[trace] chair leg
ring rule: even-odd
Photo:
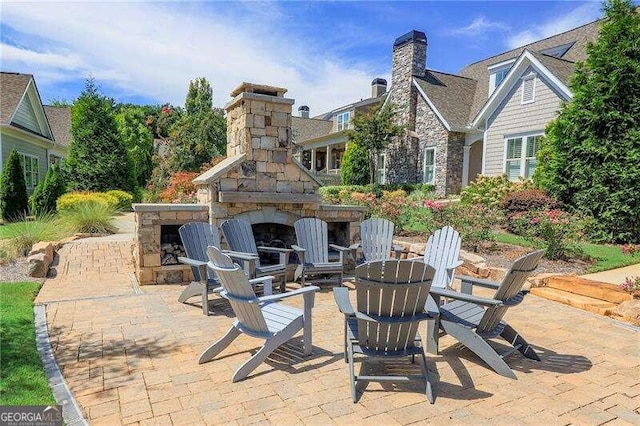
[[[181,303],[183,303],[190,298],[194,296],[202,294],[202,287],[203,283],[197,281],[193,281],[185,288],[177,300]]]
[[[208,289],[206,284],[204,284],[202,290],[202,304],[203,314],[207,316],[209,316],[208,295]]]
[[[303,295],[304,300],[303,323],[303,352],[305,356],[311,355],[312,351],[312,309],[314,305],[315,292],[311,292]]]
[[[542,361],[534,350],[522,336],[512,327],[508,323],[501,334],[501,337],[507,341],[526,357],[538,361]]]
[[[282,281],[280,287],[280,291],[281,293],[285,293],[286,291],[286,270],[284,274],[283,273]]]
[[[352,346],[350,343],[347,348],[347,352],[349,367],[350,378],[351,394],[353,402],[355,403],[357,402],[356,385],[356,379],[354,369],[354,356]]]
[[[237,337],[242,333],[233,325],[227,332],[224,336],[207,348],[201,355],[199,359],[199,364],[211,361],[217,355],[225,349]]]
[[[291,339],[299,329],[295,324],[291,324],[284,328],[281,332],[266,340],[263,346],[258,350],[259,351],[238,368],[232,377],[232,382],[236,382],[245,378],[256,368],[262,363],[263,363],[270,354],[281,345]]]
[[[423,351],[422,356],[422,366],[424,373],[426,384],[426,394],[430,403],[430,404],[434,404],[435,400],[435,397],[433,392],[432,385],[429,375],[428,370],[426,357]]]
[[[499,374],[514,379],[518,379],[514,373],[502,358],[484,339],[479,336],[471,329],[450,321],[441,320],[441,324],[445,331],[477,355]]]

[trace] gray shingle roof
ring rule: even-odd
[[[67,147],[71,139],[71,108],[64,106],[53,106],[43,105],[45,113],[54,137],[55,142]]]
[[[477,83],[475,80],[450,74],[443,73],[431,70],[426,70],[424,77],[416,77],[416,82],[424,92],[450,126],[457,128],[463,128],[467,126],[470,111],[473,101]]]
[[[546,55],[538,52],[529,52],[537,59],[548,69],[557,77],[568,87],[570,82],[571,77],[575,69],[575,63],[573,62],[551,56]]]
[[[0,72],[0,124],[8,124],[25,92],[29,81],[34,77],[29,74],[25,74],[5,72]]]
[[[332,132],[333,126],[333,121],[308,118],[292,117],[292,130],[294,133],[295,142],[300,142],[324,136]]]
[[[461,70],[460,75],[466,77],[471,78],[478,81],[473,103],[470,112],[470,121],[474,118],[486,102],[489,95],[489,79],[488,66],[516,58],[526,49],[534,53],[560,45],[568,43],[575,42],[561,58],[566,62],[584,61],[587,56],[586,49],[587,43],[596,41],[601,20],[599,20],[565,32],[503,53],[471,64]],[[558,78],[567,82],[569,78],[565,75],[568,69],[568,65],[561,66],[553,60],[547,60],[544,65],[551,64],[549,68],[555,74],[553,67],[563,75]]]

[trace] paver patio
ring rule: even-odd
[[[355,424],[465,423],[472,424],[640,424],[640,334],[636,328],[533,296],[507,314],[509,322],[533,343],[543,362],[528,361],[517,353],[507,359],[519,379],[515,381],[497,375],[467,349],[460,349],[450,337],[441,338],[441,355],[428,357],[437,395],[435,405],[430,405],[418,384],[370,384],[356,405],[350,400],[348,371],[342,355],[342,321],[328,287],[317,294],[313,316],[314,354],[308,358],[301,357],[301,341],[293,340],[243,381],[231,384],[231,374],[262,342],[241,335],[216,361],[201,365],[196,364],[200,352],[225,332],[233,320],[231,310],[220,298],[211,304],[214,314],[206,318],[198,307],[177,303],[182,286],[145,286],[138,295],[131,283],[130,240],[110,241],[77,241],[62,248],[58,278],[47,281],[36,302],[45,304],[53,352],[74,395],[90,424],[188,424],[192,423]],[[395,368],[418,368],[407,363]]]

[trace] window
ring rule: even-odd
[[[39,158],[28,154],[24,154],[20,154],[24,172],[25,181],[27,188],[34,188],[39,182]]]
[[[424,152],[423,182],[423,183],[428,184],[434,184],[435,178],[435,148],[426,148]]]
[[[521,100],[521,104],[526,104],[534,102],[535,98],[535,79],[536,81],[535,75],[530,75],[523,77],[522,84]]]
[[[498,87],[500,84],[504,79],[508,73],[510,69],[511,68],[507,68],[496,72],[495,75],[495,87]]]
[[[517,181],[521,177],[527,179],[531,179],[536,166],[536,154],[539,148],[539,140],[542,135],[530,135],[532,136],[510,138],[506,139],[506,148],[505,171],[510,181]]]
[[[378,154],[377,158],[376,171],[376,183],[380,184],[384,184],[386,179],[385,167],[386,165],[386,153],[382,153]]]
[[[337,130],[339,131],[344,130],[349,128],[351,112],[346,112],[344,113],[338,114],[336,118],[337,124]]]

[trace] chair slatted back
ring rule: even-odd
[[[510,269],[505,276],[500,286],[494,295],[494,299],[506,302],[518,295],[522,289],[527,279],[537,267],[544,253],[542,249],[525,255],[515,260]],[[497,327],[511,304],[508,303],[502,306],[491,307],[486,310],[477,328],[477,333],[489,333]]]
[[[372,350],[389,352],[406,350],[415,347],[415,337],[420,321],[393,322],[396,318],[411,317],[415,314],[423,313],[435,271],[430,265],[419,262],[413,262],[409,260],[390,260],[366,263],[356,268],[356,283],[357,311],[378,319],[378,322],[374,322],[358,319],[358,339],[361,347]]]
[[[231,219],[224,221],[221,225],[221,229],[226,240],[229,246],[229,249],[233,251],[254,254],[258,255],[258,252],[251,225],[248,221],[240,219]]]
[[[183,225],[179,228],[179,233],[187,257],[191,259],[204,262],[208,262],[207,251],[208,246],[220,247],[220,236],[216,227],[206,222],[191,222]],[[193,274],[196,281],[200,281],[201,278],[197,267],[191,267]],[[208,279],[214,279],[214,273],[208,268]]]
[[[361,245],[365,261],[369,262],[379,260],[385,260],[390,259],[390,256],[393,242],[394,226],[393,222],[382,218],[372,218],[366,220],[361,223]]]
[[[208,248],[209,265],[216,273],[219,280],[226,294],[223,293],[223,297],[227,298],[239,322],[246,328],[256,333],[268,333],[269,330],[259,304],[255,302],[257,298],[254,291],[243,270],[218,248],[212,246]]]
[[[461,244],[461,239],[459,233],[450,226],[446,226],[435,231],[428,239],[425,250],[424,262],[435,268],[435,274],[433,282],[433,286],[440,288],[445,288],[450,287],[454,276],[454,271],[448,271],[447,267],[455,262],[459,259]]]
[[[326,263],[329,261],[328,250],[328,234],[327,223],[317,218],[305,218],[297,220],[294,224],[295,231],[298,245],[306,250],[305,255],[305,263]]]

